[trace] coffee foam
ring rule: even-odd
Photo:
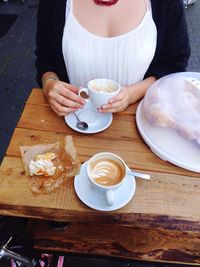
[[[90,164],[90,177],[97,183],[106,186],[111,186],[119,183],[123,179],[125,172],[123,167],[117,162],[111,159],[103,158],[105,159],[100,159],[95,161]]]
[[[109,85],[102,84],[104,85],[100,84],[95,84],[94,82],[91,86],[91,89],[96,92],[101,93],[111,93],[117,90],[117,88],[115,85],[111,85],[107,84]]]

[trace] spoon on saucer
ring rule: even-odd
[[[129,169],[128,171],[128,175],[133,176],[144,179],[149,180],[150,179],[150,175],[142,173],[140,173],[133,171]]]
[[[76,125],[78,129],[83,130],[87,130],[88,126],[89,125],[85,122],[83,121],[80,121],[80,120],[76,114],[77,113],[73,112],[74,116],[76,117],[77,121]]]

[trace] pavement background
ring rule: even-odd
[[[191,55],[189,60],[188,71],[193,71],[200,72],[200,1],[198,0],[197,0],[195,4],[191,5],[189,5],[186,11],[186,15],[190,40],[191,50]]]

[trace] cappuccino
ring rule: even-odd
[[[115,92],[118,88],[116,86],[108,84],[107,85],[105,84],[99,84],[93,83],[95,84],[92,84],[90,88],[92,88],[90,89],[98,93],[110,93]]]
[[[86,99],[86,101],[91,101],[92,105],[96,108],[100,108],[104,105],[108,103],[110,99],[116,95],[120,92],[121,88],[120,84],[115,81],[109,79],[105,79],[99,78],[101,79],[95,79],[88,82],[87,87],[88,88],[80,88],[78,95]]]
[[[125,175],[125,169],[123,165],[116,161],[112,159],[108,158],[101,158],[90,162],[90,177],[97,183],[104,186],[112,186],[117,184],[121,182]]]

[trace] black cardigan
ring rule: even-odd
[[[153,17],[155,23],[157,28],[157,44],[154,57],[145,75],[145,78],[153,75],[159,78],[171,73],[185,71],[188,61],[190,53],[190,48],[184,9],[182,0],[151,0]],[[62,52],[62,39],[65,20],[66,0],[40,0],[39,4],[38,13],[36,44],[37,44],[36,51],[36,58],[37,79],[40,86],[41,86],[41,78],[44,73],[48,71],[51,71],[56,73],[62,81],[69,82]]]

